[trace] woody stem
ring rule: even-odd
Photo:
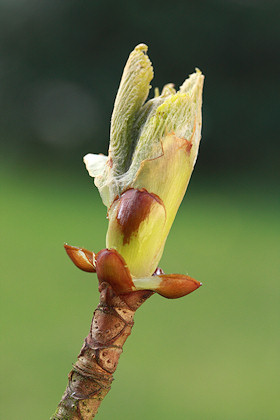
[[[134,315],[136,311],[152,293],[146,290],[134,292],[117,296],[108,283],[102,282],[99,288],[100,294],[100,301],[94,313],[89,333],[85,340],[77,360],[68,376],[68,384],[56,411],[50,420],[89,420],[94,418],[102,401],[109,391],[113,380],[113,374],[116,370],[119,358],[124,344],[131,332],[134,322]]]

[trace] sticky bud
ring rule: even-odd
[[[118,294],[127,293],[135,290],[135,289],[130,272],[123,258],[116,250],[112,249],[104,249],[96,254],[96,271],[98,278],[100,282],[108,282],[112,287],[114,291]]]
[[[194,291],[202,285],[200,282],[186,275],[176,274],[163,274],[161,269],[157,269],[153,276],[138,278],[132,277],[129,269],[124,259],[118,251],[114,249],[104,249],[96,254],[83,248],[74,247],[67,244],[64,245],[67,254],[77,267],[84,271],[91,272],[96,272],[100,283],[105,282],[109,283],[116,294],[120,295],[143,290],[149,290],[157,293],[166,298],[173,299],[182,297]]]
[[[91,272],[95,273],[96,272],[95,259],[95,255],[94,253],[83,248],[76,247],[65,244],[64,247],[68,255],[75,265],[82,270],[87,272]]]
[[[186,275],[176,274],[163,274],[161,275],[157,275],[147,278],[142,278],[134,279],[134,285],[137,290],[141,290],[145,289],[152,290],[164,297],[171,299],[179,298],[184,296],[194,291],[202,285],[200,282]]]
[[[157,289],[155,289],[156,292],[164,297],[172,299],[182,297],[194,291],[202,285],[202,283],[186,275],[175,274],[171,274],[167,275],[166,274],[158,276],[161,280],[161,281]]]
[[[125,67],[116,99],[112,116],[108,157],[89,153],[83,158],[90,176],[95,178],[95,183],[108,210],[109,223],[106,240],[106,248],[116,249],[124,258],[133,278],[146,278],[152,275],[159,263],[168,234],[185,193],[197,158],[201,135],[202,115],[201,117],[202,95],[204,77],[198,69],[186,79],[177,92],[171,83],[165,86],[161,94],[157,92],[155,97],[145,102],[148,96],[153,73],[152,65],[147,55],[147,46],[141,43],[132,52]]]

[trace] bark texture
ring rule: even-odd
[[[99,287],[100,295],[100,302],[94,313],[89,334],[86,338],[77,360],[68,376],[68,384],[56,411],[50,420],[89,420],[94,418],[102,401],[109,391],[113,380],[113,374],[116,370],[119,358],[124,344],[131,332],[134,322],[134,316],[135,312],[147,298],[151,296],[154,292],[144,290],[121,295],[117,296],[108,283],[103,282]]]

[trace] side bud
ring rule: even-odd
[[[115,293],[120,294],[130,292],[135,289],[129,270],[126,265],[124,260],[120,254],[116,250],[102,249],[96,256],[96,271],[98,278],[100,282],[106,282],[110,284],[115,292]]]
[[[176,274],[164,274],[160,275],[156,275],[148,278],[140,279],[134,279],[134,285],[137,290],[141,290],[145,289],[152,290],[162,296],[170,299],[174,299],[182,297],[194,291],[199,288],[203,284],[198,281],[186,275]]]
[[[100,283],[105,282],[110,284],[116,294],[124,294],[136,291],[147,290],[157,293],[166,298],[173,299],[182,297],[196,290],[201,286],[200,282],[186,275],[176,274],[156,274],[162,270],[156,270],[155,275],[144,278],[136,278],[132,277],[124,259],[115,249],[102,249],[96,256],[96,272]]]
[[[64,247],[68,255],[72,261],[76,266],[82,270],[87,272],[91,272],[95,273],[96,272],[95,259],[95,255],[94,253],[83,248],[76,247],[65,244]]]
[[[70,258],[78,268],[88,272],[96,272],[100,283],[105,282],[109,283],[117,295],[129,294],[138,291],[148,291],[155,292],[166,298],[173,299],[185,296],[200,287],[201,283],[186,275],[176,274],[162,274],[162,270],[158,268],[155,270],[154,275],[142,278],[137,278],[133,277],[124,259],[116,249],[104,249],[96,254],[83,248],[74,247],[65,244],[65,249]]]

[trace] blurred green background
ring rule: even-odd
[[[83,166],[82,156],[89,152],[107,152],[111,110],[124,64],[130,51],[140,42],[147,43],[155,71],[154,87],[172,81],[178,87],[197,65],[206,76],[203,111],[203,136],[198,162],[185,198],[168,239],[161,266],[167,272],[187,273],[203,282],[203,288],[189,296],[173,302],[154,295],[137,313],[135,327],[125,346],[111,391],[99,410],[98,419],[250,420],[280,419],[279,256],[279,122],[279,2],[266,0],[237,0],[112,2],[51,0],[0,0],[0,78],[1,274],[1,419],[16,420],[49,419],[65,388],[68,373],[88,332],[93,311],[98,302],[96,276],[77,271],[62,249],[65,242],[97,251],[105,247],[106,211]]]

